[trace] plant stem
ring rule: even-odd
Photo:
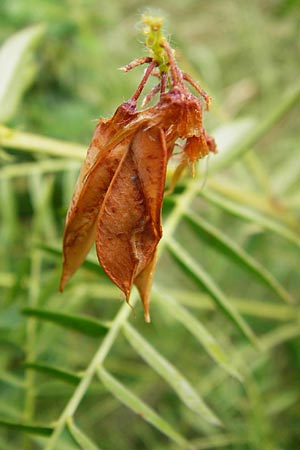
[[[131,101],[135,103],[136,103],[141,94],[142,91],[154,68],[155,68],[157,64],[156,61],[151,61],[149,65],[145,71],[144,75],[136,91],[132,97],[131,96]]]
[[[10,148],[17,150],[33,153],[47,154],[52,156],[65,157],[78,160],[83,161],[86,153],[86,147],[75,143],[66,142],[38,135],[14,130],[0,125],[0,143],[3,148]]]
[[[31,269],[29,291],[28,306],[33,308],[37,306],[38,298],[40,290],[41,259],[41,254],[39,250],[34,250],[31,259]],[[26,371],[25,380],[26,394],[25,398],[24,413],[23,411],[24,422],[29,422],[34,418],[35,404],[35,371]],[[34,361],[36,357],[36,328],[37,324],[35,318],[28,318],[26,325],[26,360],[30,361]],[[25,450],[30,449],[31,441],[26,434],[23,441],[23,449]]]

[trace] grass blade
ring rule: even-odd
[[[196,228],[199,233],[200,230],[199,236],[219,251],[229,256],[236,262],[241,264],[270,288],[283,300],[289,303],[293,303],[294,300],[286,290],[268,270],[261,264],[246,252],[235,242],[218,229],[201,217],[192,212],[187,212],[186,217],[191,224]]]
[[[192,440],[194,445],[197,450],[212,450],[216,448],[220,449],[224,449],[225,447],[229,449],[235,447],[232,446],[241,445],[240,449],[245,446],[247,442],[247,436],[241,436],[237,434],[219,434],[215,435],[212,435],[208,437],[204,437]]]
[[[53,159],[49,159],[38,161],[12,164],[8,164],[0,168],[0,180],[5,179],[31,176],[33,174],[39,174],[63,172],[73,170],[79,170],[80,166],[78,162],[71,161],[68,159]]]
[[[99,263],[97,263],[87,259],[82,263],[81,267],[82,267],[92,272],[97,273],[97,275],[104,273],[103,269],[100,267]],[[55,257],[61,259],[62,257],[62,250],[54,247],[42,244],[39,243],[37,246],[38,248]]]
[[[242,315],[245,315],[250,317],[263,319],[272,321],[276,320],[280,322],[294,320],[297,309],[293,306],[280,303],[263,302],[252,297],[246,297],[240,298],[234,297],[230,297],[230,301]],[[205,293],[194,292],[189,290],[173,289],[168,289],[168,292],[173,299],[177,303],[186,307],[201,311],[202,310],[212,311],[217,309],[215,303],[211,300],[210,296]]]
[[[279,222],[275,220],[265,216],[258,212],[254,210],[229,200],[216,194],[210,191],[206,190],[201,192],[201,195],[210,202],[216,206],[235,216],[247,221],[253,222],[263,227],[264,228],[274,232],[283,238],[287,240],[298,247],[300,247],[300,240],[298,235],[293,232],[288,228]]]
[[[174,390],[185,405],[200,416],[206,421],[214,425],[221,425],[220,421],[205,403],[186,378],[167,360],[152,346],[130,325],[126,323],[123,328],[125,336],[131,345],[135,350]]]
[[[44,27],[41,25],[34,25],[18,32],[5,41],[0,50],[0,65],[1,69],[0,76],[0,122],[4,123],[13,117],[19,102],[23,94],[34,78],[36,71],[36,65],[30,57],[33,48],[37,43],[44,32]]]
[[[18,431],[26,432],[32,434],[43,436],[50,436],[53,430],[51,427],[43,426],[32,424],[27,424],[9,421],[3,420],[5,419],[0,419],[0,426]]]
[[[251,329],[236,309],[227,299],[223,293],[208,274],[204,270],[195,259],[190,256],[181,245],[176,242],[173,238],[169,238],[167,245],[169,250],[174,258],[187,273],[199,284],[207,291],[226,315],[238,328],[242,333],[251,343],[257,347],[259,346],[258,341],[256,337]]]
[[[67,422],[67,428],[69,432],[74,440],[80,447],[83,450],[100,450],[100,448],[94,444],[86,434],[76,426],[72,418],[70,417]]]
[[[273,109],[270,113],[265,115],[265,119],[257,122],[259,123],[252,128],[246,136],[237,144],[231,147],[231,149],[225,153],[220,155],[213,161],[210,169],[210,173],[214,173],[225,167],[227,167],[240,157],[253,146],[274,127],[277,122],[299,102],[300,96],[300,89],[298,85],[293,91],[286,95],[286,97],[278,103],[278,107]]]
[[[107,332],[108,326],[102,322],[89,318],[81,316],[68,314],[59,312],[35,308],[24,308],[22,311],[24,314],[29,316],[34,317],[54,323],[63,327],[75,330],[92,337],[96,337],[98,338],[105,335]]]
[[[36,371],[42,373],[49,375],[50,377],[58,379],[72,385],[77,385],[81,379],[81,377],[75,373],[64,370],[51,366],[43,364],[42,364],[30,362],[24,364],[25,369],[31,369]]]
[[[136,413],[153,426],[181,447],[185,449],[190,449],[192,448],[182,435],[180,434],[151,408],[138,397],[117,380],[103,368],[98,367],[97,374],[104,385],[118,400]]]
[[[78,161],[83,161],[86,153],[86,147],[80,145],[75,143],[62,141],[55,139],[29,133],[19,131],[0,125],[0,134],[1,146],[4,148],[11,148],[20,151],[40,154],[72,159]]]
[[[192,315],[185,307],[181,305],[170,295],[164,292],[162,292],[160,288],[156,287],[152,289],[156,297],[162,306],[166,308],[168,312],[188,330],[201,344],[216,363],[232,376],[236,378],[240,381],[242,381],[242,377],[233,365],[225,352],[214,338],[201,323],[201,322]]]

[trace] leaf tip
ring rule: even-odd
[[[65,272],[65,270],[63,270],[60,281],[59,286],[59,292],[63,292],[67,282],[68,282],[69,278],[70,278],[70,274]]]
[[[148,308],[146,310],[145,308],[144,314],[145,322],[147,323],[151,323],[151,320]]]

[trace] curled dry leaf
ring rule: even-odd
[[[171,186],[175,184],[184,168],[189,165],[193,168],[197,160],[216,150],[215,142],[206,132],[203,127],[203,110],[201,100],[191,93],[184,82],[190,83],[203,98],[208,110],[210,101],[208,96],[189,75],[183,73],[178,67],[172,50],[160,31],[161,22],[147,17],[146,44],[150,49],[151,56],[137,59],[123,68],[126,72],[141,64],[149,64],[135,93],[129,101],[119,106],[112,118],[99,120],[76,186],[66,219],[63,247],[63,270],[60,286],[61,292],[69,279],[82,263],[95,240],[99,262],[111,280],[124,292],[127,302],[134,283],[138,289],[144,306],[145,320],[150,322],[149,309],[149,302],[152,279],[156,263],[156,248],[162,236],[161,213],[165,182],[167,163],[173,152],[176,142],[179,138],[184,140],[182,159],[176,171]],[[159,93],[159,100],[155,105],[146,109],[137,110],[136,103],[150,75],[157,77],[159,81],[158,85],[146,96],[144,104],[151,100]]]

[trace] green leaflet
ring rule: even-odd
[[[57,139],[50,138],[35,134],[16,130],[0,125],[0,136],[2,148],[12,148],[22,152],[29,152],[33,154],[38,153],[36,154],[49,155],[64,158],[69,158],[72,160],[83,161],[86,151],[86,147],[80,145],[75,143],[61,141]]]
[[[16,178],[26,176],[32,176],[37,174],[54,173],[65,171],[67,165],[69,169],[73,168],[78,171],[79,165],[78,163],[63,159],[47,159],[42,161],[20,163],[12,164],[8,164],[0,168],[0,180],[5,179]]]
[[[83,450],[100,450],[100,448],[93,443],[80,428],[76,425],[71,417],[70,417],[67,422],[67,428],[69,432],[74,440],[80,447]]]
[[[35,308],[24,308],[22,312],[26,315],[39,318],[39,319],[49,321],[66,328],[73,329],[89,336],[94,337],[100,337],[106,335],[107,331],[107,325],[99,321],[89,318],[77,315],[73,315],[59,312],[55,311],[46,310]]]
[[[104,386],[122,403],[131,409],[143,419],[148,422],[184,449],[193,449],[181,434],[180,434],[152,409],[137,396],[128,389],[102,367],[98,367],[97,373]]]
[[[258,340],[251,329],[233,305],[228,301],[223,293],[210,276],[199,264],[199,263],[190,256],[180,244],[176,242],[173,238],[169,238],[167,245],[172,255],[182,268],[187,272],[209,293],[216,303],[223,311],[226,315],[240,330],[243,334],[253,345],[258,346]]]
[[[19,431],[25,432],[42,436],[48,436],[52,433],[53,429],[51,427],[32,424],[18,423],[19,422],[8,421],[0,419],[0,426],[8,428]]]
[[[34,79],[37,69],[36,65],[31,58],[33,49],[39,41],[44,32],[44,27],[41,25],[34,25],[16,33],[5,41],[0,50],[0,65],[1,69],[0,74],[0,123],[3,123],[11,119],[15,112],[24,92]]]
[[[184,375],[177,370],[175,366],[166,359],[150,344],[130,325],[127,323],[124,327],[124,333],[130,344],[145,361],[171,386],[185,405],[198,414],[205,420],[214,425],[221,425],[220,421],[206,404]]]
[[[246,297],[240,298],[234,297],[230,297],[230,300],[238,311],[243,315],[255,318],[262,318],[266,320],[284,322],[288,320],[293,320],[295,317],[295,308],[290,305],[277,303],[271,303],[263,302],[252,297]],[[200,292],[195,292],[184,289],[179,289],[177,290],[171,289],[167,291],[173,299],[179,304],[197,311],[205,310],[210,311],[215,310],[216,306],[215,304],[208,294]]]
[[[26,369],[30,369],[35,371],[49,375],[50,377],[58,379],[72,385],[76,385],[80,382],[81,377],[75,373],[64,370],[51,366],[45,364],[41,364],[32,362],[28,362],[24,365]]]
[[[209,332],[195,316],[191,314],[188,310],[177,301],[168,293],[156,286],[153,290],[155,296],[163,307],[191,333],[201,344],[214,361],[228,373],[242,382],[242,377],[232,363],[231,359],[219,344]]]
[[[265,118],[252,127],[250,129],[246,136],[234,145],[225,153],[218,156],[212,164],[211,171],[214,173],[222,169],[231,165],[232,163],[243,155],[265,135],[283,116],[291,110],[291,108],[299,102],[300,94],[300,89],[298,85],[289,92],[279,103],[277,107],[272,107],[271,111],[265,115]]]
[[[227,255],[242,265],[276,293],[281,299],[287,302],[294,302],[290,295],[286,290],[268,270],[250,255],[246,251],[219,229],[214,226],[201,217],[190,211],[186,215],[186,217],[191,224],[201,233],[197,234],[203,239],[210,244],[220,252]]]
[[[36,246],[50,255],[51,255],[57,258],[62,258],[62,253],[61,249],[57,249],[57,248],[42,244],[41,245],[40,243]],[[100,267],[98,263],[92,261],[87,259],[83,262],[82,267],[95,273],[99,274],[103,273],[103,269]]]
[[[253,222],[269,230],[274,232],[280,236],[300,248],[300,240],[298,235],[292,231],[287,227],[279,222],[256,211],[252,209],[227,199],[224,197],[211,192],[207,190],[200,193],[206,200],[235,216],[247,221]]]

